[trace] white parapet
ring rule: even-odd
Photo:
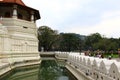
[[[86,75],[87,78],[85,79],[90,80],[120,80],[120,62],[118,62],[115,60],[110,60],[103,58],[105,59],[101,58],[91,57],[83,55],[80,55],[78,52],[77,54],[70,52],[72,53],[67,54],[67,65],[68,63],[67,67],[69,66],[73,67],[72,70],[73,73],[73,68],[76,72],[77,70],[77,76],[78,74],[82,74]],[[57,54],[58,56],[62,58],[64,56],[65,58],[65,52],[59,52],[59,54]]]
[[[116,62],[114,63],[110,66],[109,75],[111,77],[116,80],[120,80],[120,62]]]
[[[66,60],[67,59],[69,54],[71,53],[67,52],[55,52],[55,57],[58,59]]]

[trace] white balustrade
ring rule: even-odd
[[[57,56],[62,58],[62,57],[67,59],[67,63],[70,65],[74,66],[75,69],[78,70],[82,71],[83,73],[90,77],[94,80],[120,80],[120,62],[118,62],[115,60],[110,60],[103,58],[105,59],[100,58],[92,57],[81,55],[79,53],[75,53],[69,52],[71,53],[65,52],[57,52],[56,54]]]

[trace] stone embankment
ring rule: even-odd
[[[3,54],[1,58],[0,56],[0,76],[4,75],[5,74],[13,69],[20,67],[32,65],[39,64],[41,62],[40,57],[41,56],[35,56],[37,55],[31,56],[26,55],[28,56],[13,55],[11,57],[10,55],[6,57],[4,56],[3,58]]]

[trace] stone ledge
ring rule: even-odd
[[[87,75],[76,68],[76,67],[67,63],[66,62],[66,66],[65,66],[75,77],[79,80],[95,80],[91,78],[89,76],[85,76]]]
[[[39,58],[33,57],[29,58],[31,57],[27,58],[29,57],[25,58],[25,57],[21,59],[21,58],[14,59],[12,57],[11,60],[3,62],[5,61],[1,61],[1,58],[0,60],[0,76],[1,76],[15,68],[27,66],[39,64],[41,63],[41,59]],[[7,58],[7,60],[8,60],[8,59]]]

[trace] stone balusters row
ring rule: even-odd
[[[69,52],[55,52],[55,54],[56,58],[63,59],[67,59],[69,54]]]
[[[93,80],[120,80],[120,62],[118,62],[114,60],[102,59],[93,57],[78,55],[80,54],[69,54],[68,57],[67,61],[69,62],[67,63],[71,65],[75,67],[74,68],[80,71],[87,76],[91,77]]]
[[[67,60],[69,55],[69,54],[74,53],[75,54],[79,54],[81,53],[73,52],[62,52],[59,51],[55,52],[55,54],[56,58],[65,59]]]

